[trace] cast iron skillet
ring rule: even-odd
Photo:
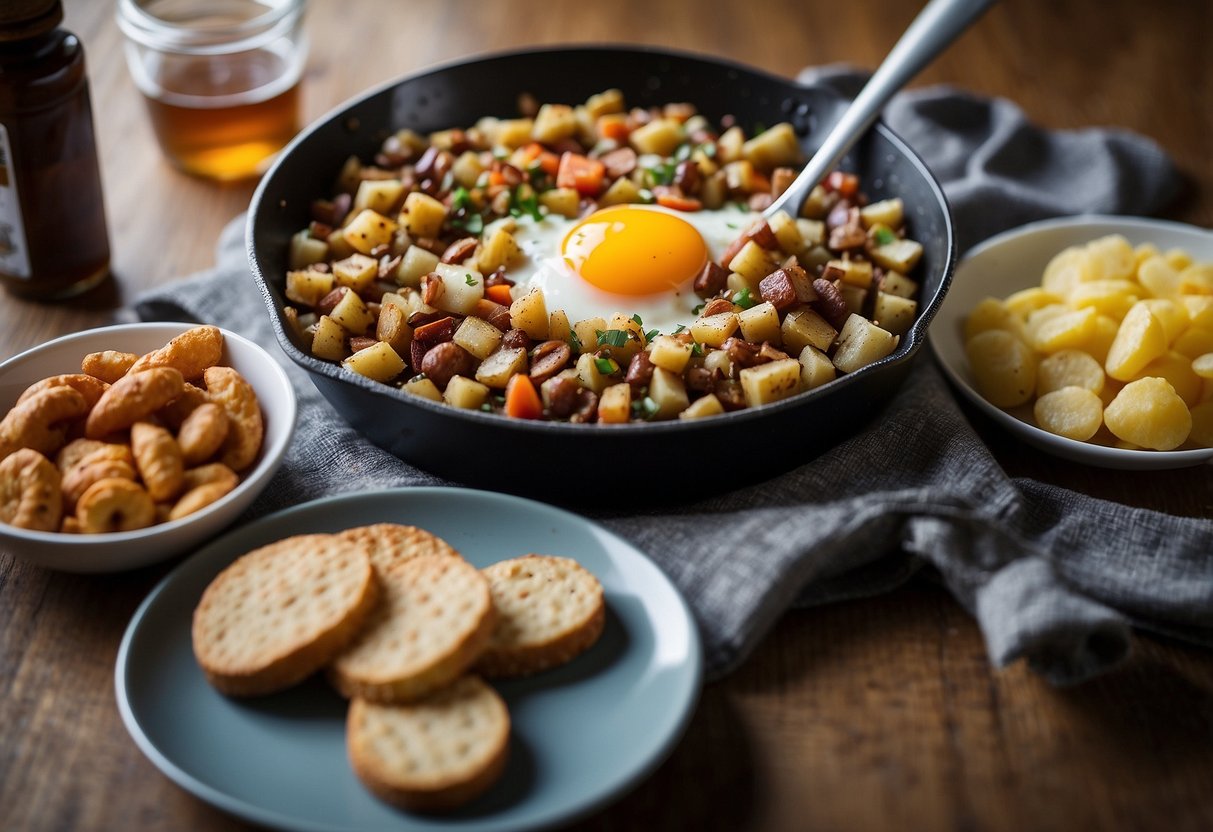
[[[925,246],[914,278],[921,282],[920,316],[891,356],[812,391],[773,404],[705,419],[607,426],[526,421],[445,406],[406,394],[313,357],[290,340],[282,312],[288,238],[308,223],[310,202],[328,195],[342,164],[352,153],[369,160],[387,135],[406,126],[421,132],[473,124],[481,115],[516,116],[518,94],[529,91],[539,102],[577,103],[606,88],[620,87],[630,107],[690,101],[714,123],[730,113],[745,127],[788,120],[797,128],[807,155],[845,103],[835,94],[715,58],[642,47],[593,46],[506,53],[457,62],[388,83],[357,98],[308,127],[282,153],[253,195],[247,229],[248,258],[284,352],[309,373],[317,388],[349,423],[379,446],[420,467],[460,483],[543,496],[564,502],[612,505],[717,493],[782,472],[816,455],[875,417],[903,380],[950,283],[954,256],[953,230],[944,194],[918,156],[880,122],[844,161],[842,167],[860,173],[863,188],[873,200],[898,195],[904,200],[911,235]]]

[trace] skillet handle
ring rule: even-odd
[[[828,134],[820,147],[788,189],[763,212],[768,218],[780,209],[797,216],[800,206],[811,191],[838,163],[877,118],[889,99],[916,75],[986,11],[997,0],[930,0],[911,24],[867,83]]]

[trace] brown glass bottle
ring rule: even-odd
[[[83,49],[76,36],[57,27],[63,17],[59,0],[6,0],[0,4],[0,280],[13,294],[38,299],[55,299],[77,294],[99,283],[108,273],[110,254]]]

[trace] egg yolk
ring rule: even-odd
[[[597,211],[571,229],[563,240],[562,251],[564,262],[587,282],[602,290],[623,295],[645,295],[671,291],[695,277],[707,262],[707,247],[701,235],[690,223],[676,216],[655,210],[631,206],[618,206]]]

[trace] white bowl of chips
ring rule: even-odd
[[[958,266],[950,291],[933,326],[930,342],[941,366],[958,391],[994,421],[1033,446],[1066,459],[1094,466],[1133,470],[1159,470],[1201,464],[1213,459],[1213,380],[1209,376],[1213,360],[1199,358],[1213,351],[1213,265],[1213,232],[1193,226],[1142,218],[1088,215],[1037,222],[997,235],[974,248]],[[986,329],[1017,330],[1014,340],[1033,345],[1020,348],[1031,370],[1012,361],[1029,378],[997,406],[987,396],[999,399],[984,368],[975,367],[972,359],[985,360],[966,338]],[[1147,338],[1123,336],[1109,359],[1108,350],[1125,320],[1136,321]],[[1068,354],[1040,369],[1043,360],[1063,351],[1092,352],[1094,361]],[[1000,300],[981,309],[982,322],[965,325],[987,297]],[[1050,316],[1076,312],[1073,318],[1042,327]],[[1097,400],[1073,388],[1058,396],[1059,386],[1090,388]],[[1081,365],[1086,371],[1087,383],[1066,374]],[[982,346],[1009,340],[1001,334],[984,336]],[[1131,414],[1159,413],[1151,424]],[[1130,312],[1141,300],[1152,312]],[[1119,266],[1097,262],[1102,256],[1121,261]],[[1167,384],[1135,381],[1166,376]],[[1137,394],[1162,392],[1157,399]],[[1015,392],[1031,394],[1022,403]],[[1052,396],[1041,406],[1042,393]]]
[[[210,332],[211,349],[220,351],[216,366],[228,368],[211,377],[216,389],[206,395],[223,410],[224,437],[208,456],[184,463],[186,471],[169,496],[154,496],[155,523],[136,529],[83,534],[72,502],[86,503],[83,496],[63,497],[57,509],[45,489],[69,484],[60,463],[70,466],[74,457],[61,453],[68,443],[83,436],[87,417],[72,417],[43,425],[57,436],[29,435],[44,449],[40,460],[34,451],[24,451],[20,461],[8,452],[15,446],[14,418],[0,426],[0,480],[0,544],[4,551],[37,566],[79,573],[118,572],[165,560],[200,544],[229,526],[252,502],[279,468],[294,430],[297,406],[294,391],[281,365],[260,346],[234,333],[220,330],[221,342]],[[159,349],[194,326],[186,323],[145,323],[105,327],[64,336],[0,363],[0,415],[9,414],[25,390],[48,377],[80,373],[85,355],[110,351],[141,356]],[[181,427],[166,418],[166,407],[140,417],[144,432],[180,445]],[[153,475],[135,456],[126,459],[147,496],[127,494],[123,487],[113,499],[136,499],[129,512],[146,517],[146,498],[155,492],[148,477]],[[34,528],[18,527],[18,508],[23,505],[40,513]],[[102,438],[108,446],[129,440],[130,431],[123,426]],[[213,480],[212,474],[223,477],[223,485],[194,493],[187,507],[185,498],[198,487]],[[223,379],[245,397],[222,398],[217,385]],[[92,383],[82,386],[91,416],[97,405]],[[253,446],[257,432],[248,415],[253,404],[260,412],[260,440]],[[232,441],[237,433],[246,440],[237,463]],[[104,509],[99,493],[87,503]],[[20,522],[29,524],[29,513],[20,516]],[[207,452],[205,440],[195,454]],[[219,467],[229,461],[235,472]],[[116,384],[96,386],[103,392]],[[197,387],[208,383],[199,376]],[[256,403],[246,394],[250,387]]]

